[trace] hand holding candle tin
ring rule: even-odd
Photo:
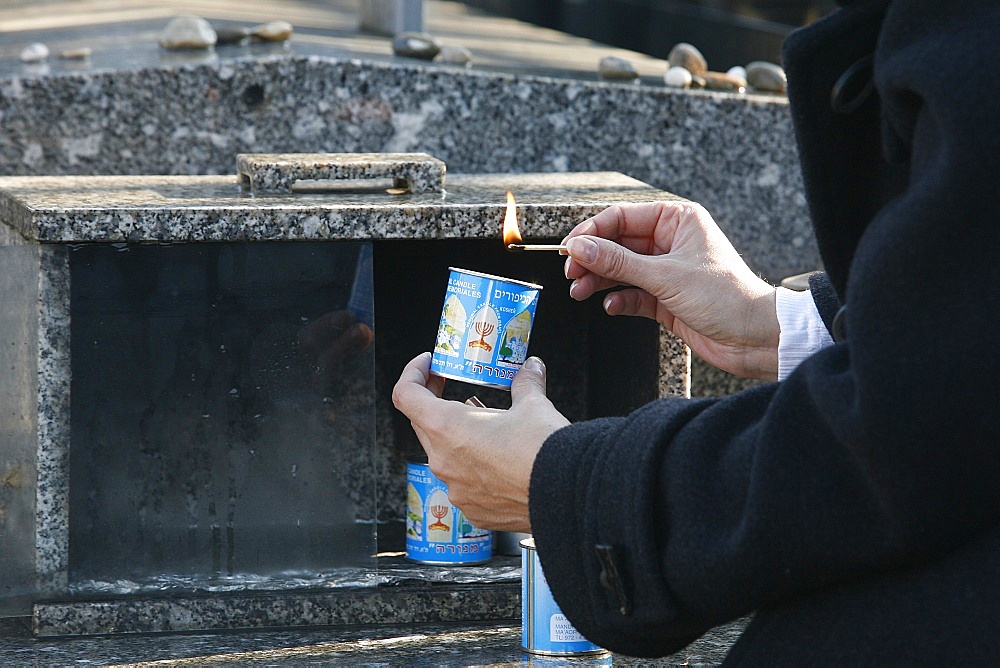
[[[429,373],[431,354],[425,352],[411,360],[404,369],[392,392],[393,404],[409,419],[436,475],[447,484],[450,499],[475,526],[494,530],[530,532],[530,519],[528,511],[528,490],[533,462],[543,442],[555,431],[569,424],[568,419],[557,411],[545,394],[545,366],[537,357],[529,357],[511,384],[511,407],[507,410],[479,407],[441,398],[445,380]]]

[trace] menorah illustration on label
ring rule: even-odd
[[[452,520],[452,506],[446,492],[441,489],[436,489],[430,495],[427,501],[427,537],[430,542],[448,542],[452,540],[452,525],[445,522],[444,519]]]
[[[493,309],[487,304],[478,310],[474,315],[470,327],[470,332],[464,355],[467,360],[492,361],[492,352],[496,345],[499,326],[499,320]]]

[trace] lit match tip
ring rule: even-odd
[[[556,251],[566,253],[568,248],[564,245],[558,244],[521,244],[511,243],[506,246],[509,251],[514,251],[518,252],[523,251]]]

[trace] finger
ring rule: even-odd
[[[654,230],[659,219],[658,203],[642,203],[638,204],[615,205],[607,208],[573,228],[563,241],[564,244],[570,239],[579,236],[589,235],[617,241],[626,236],[650,236]]]
[[[614,205],[585,220],[572,229],[562,242],[565,243],[571,238],[584,235],[599,236],[606,239],[617,240],[625,236],[647,236],[655,230],[661,212],[660,206],[667,203],[659,202],[618,205]]]
[[[598,240],[588,235],[569,238],[565,241],[569,255],[564,265],[564,272],[567,278],[574,281],[570,288],[570,296],[577,300],[584,300],[596,292],[614,286],[616,282],[605,279],[599,272],[595,273],[591,270],[598,253]]]
[[[441,398],[446,384],[446,379],[436,375],[429,375],[429,377],[426,386],[429,391],[437,398]]]
[[[691,212],[692,203],[670,201],[619,205],[610,207],[577,225],[563,240],[562,244],[568,244],[569,240],[581,236],[590,236],[611,240],[634,252],[644,255],[652,255],[668,251],[679,222],[683,216]],[[564,265],[564,274],[571,280],[579,278],[587,272],[587,265],[576,262],[571,252]],[[657,239],[667,244],[658,249]]]
[[[545,366],[540,358],[532,356],[526,360],[513,379],[511,389],[512,406],[527,401],[531,401],[540,397],[545,399],[546,387],[546,373]]]
[[[564,267],[564,273],[567,279],[574,280],[580,278],[591,272],[586,267],[572,258],[572,256],[567,256]]]
[[[598,292],[604,290],[621,285],[616,281],[610,280],[591,272],[587,272],[572,282],[569,289],[570,297],[578,301],[583,301]]]
[[[561,243],[565,244],[567,240],[573,237],[588,234],[596,234],[596,225],[593,221],[593,217],[585,220],[574,227],[566,236]]]
[[[395,407],[413,420],[415,416],[419,415],[422,408],[426,407],[429,401],[437,398],[432,390],[427,387],[431,378],[429,368],[431,355],[428,351],[419,355],[409,362],[404,368],[392,391],[392,400]]]
[[[592,236],[580,236],[567,241],[567,249],[572,258],[590,272],[604,279],[644,288],[649,278],[657,273],[649,269],[650,256],[638,254],[615,242]],[[596,287],[590,283],[589,288]]]
[[[591,235],[624,243],[624,239],[631,238],[648,239],[654,235],[659,227],[674,224],[681,213],[687,210],[690,203],[674,201],[619,204],[603,211],[589,220],[593,225],[593,231],[585,233]]]
[[[612,292],[605,296],[602,305],[607,314],[613,316],[633,316],[644,317],[656,320],[658,313],[658,301],[646,291],[635,288],[628,288]]]
[[[614,205],[603,210],[594,216],[578,224],[564,239],[563,243],[574,237],[585,235],[598,236],[609,239],[617,239],[625,228],[623,207],[619,205]]]

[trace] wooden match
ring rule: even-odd
[[[567,252],[567,246],[559,244],[521,244],[511,243],[506,246],[509,251],[554,251]]]

